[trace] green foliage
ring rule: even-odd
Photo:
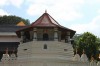
[[[73,48],[75,49],[78,48],[78,44],[79,40],[80,39],[82,35],[80,34],[76,34],[76,36],[75,34],[73,38],[74,40]]]
[[[88,58],[90,59],[92,55],[97,61],[98,55],[97,57],[98,52],[97,54],[98,48],[100,48],[100,42],[99,44],[100,40],[100,39],[96,37],[96,36],[89,32],[85,32],[84,34],[77,36],[74,38],[75,41],[73,45],[74,47],[72,48],[77,49],[78,49],[78,54],[81,55],[83,51],[84,48],[85,52],[86,53]]]
[[[11,15],[9,16],[5,16],[7,15],[3,16],[0,16],[0,25],[15,25],[22,21],[27,25],[31,24],[30,23],[28,19],[24,19],[20,17]]]

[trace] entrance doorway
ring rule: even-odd
[[[43,36],[43,40],[46,40],[44,41],[49,40],[49,37],[47,33],[44,33]]]

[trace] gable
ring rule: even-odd
[[[22,22],[20,22],[15,26],[27,26],[23,23],[25,22],[20,21]]]

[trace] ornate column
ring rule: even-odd
[[[58,41],[58,29],[56,28],[54,28],[54,41]]]
[[[20,43],[23,43],[24,39],[24,33],[25,32],[21,31],[21,38]]]
[[[33,31],[28,32],[30,33],[30,40],[33,40]]]
[[[35,27],[33,30],[33,41],[37,41],[37,29]]]
[[[69,44],[70,42],[71,44],[70,37],[70,32],[68,30],[67,35],[67,37],[66,38]]]

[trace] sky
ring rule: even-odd
[[[47,11],[47,13],[51,15],[57,22],[63,26],[64,26],[71,29],[75,30],[77,34],[81,34],[85,32],[87,32],[87,31],[92,33],[98,37],[100,37],[100,0],[0,0],[0,14],[1,16],[6,15],[14,15],[19,16],[26,19],[29,19],[31,23],[33,22],[41,16],[45,11],[46,9]]]

